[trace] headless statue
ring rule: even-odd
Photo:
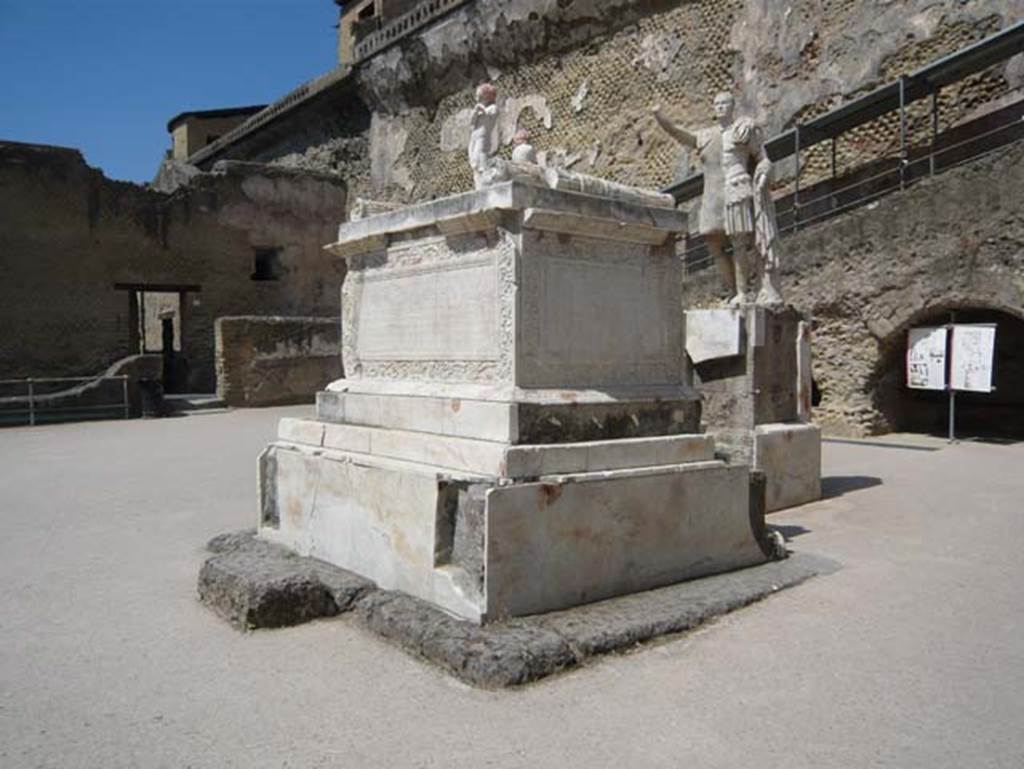
[[[472,111],[468,149],[468,160],[473,172],[475,189],[480,189],[486,185],[488,176],[492,170],[498,149],[498,134],[497,125],[499,117],[499,108],[497,104],[497,89],[491,83],[483,83],[476,89],[476,103]]]

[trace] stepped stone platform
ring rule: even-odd
[[[388,590],[403,591],[455,616],[481,624],[552,611],[762,563],[772,556],[764,534],[764,504],[753,496],[750,466],[718,457],[713,438],[700,433],[701,400],[690,384],[681,298],[682,275],[674,244],[687,223],[669,197],[614,188],[606,197],[516,180],[346,223],[327,250],[348,263],[342,291],[342,344],[345,378],[330,383],[318,397],[316,420],[284,420],[260,460],[260,537],[360,575]]]

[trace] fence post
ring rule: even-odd
[[[35,426],[34,394],[34,384],[32,378],[28,378],[27,381],[29,405],[29,422],[30,426]]]
[[[936,87],[932,94],[932,108],[931,112],[932,132],[930,154],[930,175],[934,176],[936,169],[935,155],[939,125],[939,87]]]
[[[800,161],[800,154],[801,150],[800,141],[800,124],[795,125],[795,173],[794,188],[793,211],[793,225],[794,231],[799,231],[799,218],[800,214],[799,207],[800,177],[800,172],[801,168]]]
[[[830,207],[833,211],[837,205],[837,199],[835,193],[837,170],[837,137],[833,136],[831,140],[831,160]]]
[[[952,340],[955,329],[954,329],[956,314],[951,310],[949,322],[947,325],[948,332],[947,337],[947,358],[946,362],[947,372],[947,388],[949,396],[948,425],[948,442],[951,443],[955,442],[955,408],[956,392],[953,388],[952,383]]]
[[[899,158],[900,190],[905,189],[905,175],[907,160],[907,136],[906,111],[905,76],[901,75],[899,82],[899,107],[900,129],[900,154]]]
[[[124,411],[124,418],[126,419],[130,418],[130,413],[128,393],[128,375],[122,375],[122,391]]]

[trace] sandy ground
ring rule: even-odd
[[[1024,512],[1024,446],[942,442],[901,436],[873,443],[827,442],[824,457],[826,500],[772,516],[795,548],[833,557],[844,568],[721,619],[691,635],[648,646],[515,691],[475,691],[388,646],[343,618],[282,630],[240,635],[203,608],[195,599],[195,579],[208,537],[252,524],[255,514],[255,458],[281,416],[309,413],[307,407],[193,415],[185,418],[4,429],[0,439],[0,767],[725,767],[1020,767],[1024,765],[1024,569],[1020,520]]]

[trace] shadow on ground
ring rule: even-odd
[[[830,437],[821,439],[823,443],[831,443],[882,448],[899,449],[930,452],[939,451],[941,447],[929,445],[916,445],[908,443],[903,443],[886,440],[851,439],[835,438]]]
[[[970,437],[958,437],[957,442],[983,443],[1004,446],[1016,445],[1024,441],[1020,438],[1000,436],[991,436],[982,435]]]
[[[821,499],[827,499],[837,497],[853,491],[881,485],[882,481],[879,477],[855,475],[851,476],[826,476],[821,479]]]
[[[780,532],[786,542],[790,542],[795,538],[812,531],[804,526],[796,525],[783,525],[773,524],[769,527],[774,531]]]

